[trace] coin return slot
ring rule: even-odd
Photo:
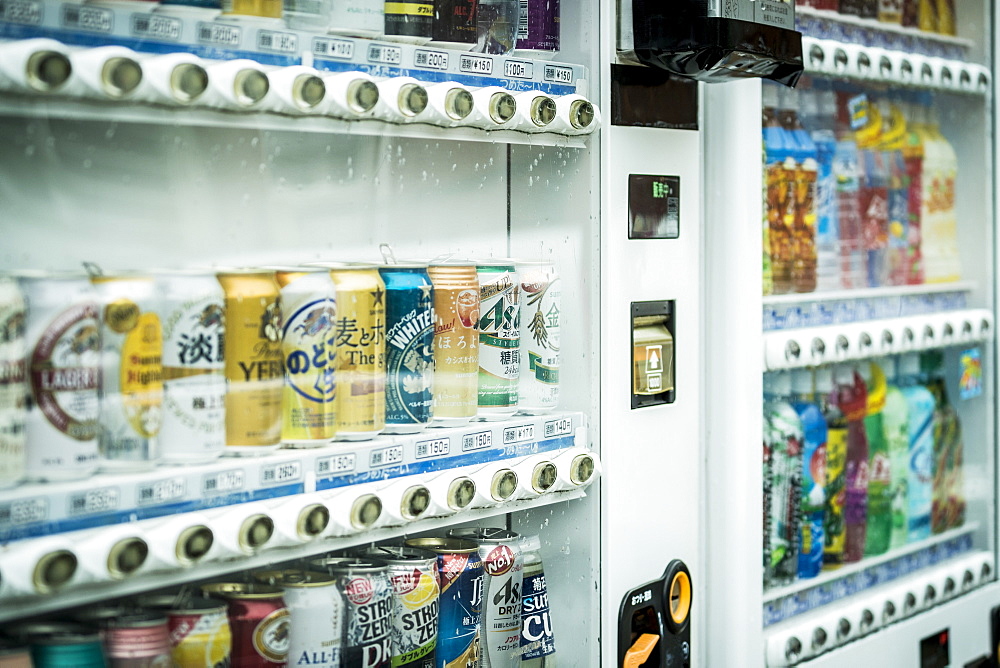
[[[178,538],[175,551],[178,561],[183,565],[193,564],[205,556],[210,550],[214,542],[214,535],[211,529],[203,525],[198,525],[185,529]]]
[[[148,555],[148,546],[145,541],[137,537],[132,537],[120,541],[114,544],[110,550],[107,562],[108,573],[114,578],[119,579],[129,576],[139,569],[145,562]]]
[[[663,301],[631,302],[632,359],[632,390],[631,405],[632,409],[672,403],[676,400],[675,381],[675,303],[672,299]]]
[[[313,538],[321,534],[328,526],[330,519],[330,514],[328,508],[321,504],[312,504],[303,509],[299,515],[297,523],[297,531],[300,536],[306,538]]]

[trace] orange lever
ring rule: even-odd
[[[646,633],[641,635],[635,642],[626,652],[623,664],[623,668],[638,668],[647,660],[660,639],[659,635]]]

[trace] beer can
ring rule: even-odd
[[[437,668],[436,651],[439,628],[439,608],[440,588],[436,553],[425,550],[403,546],[387,545],[370,548],[363,553],[364,557],[385,561],[388,566],[388,573],[393,595],[392,668]]]
[[[334,577],[345,604],[344,624],[345,631],[341,665],[360,668],[389,668],[392,664],[392,646],[393,608],[392,589],[387,573],[387,566],[384,561],[357,557],[322,557],[309,562],[316,568],[324,570]]]
[[[162,610],[167,616],[171,654],[174,668],[227,668],[231,665],[232,639],[226,604],[220,600],[179,595],[142,596],[138,602],[142,607]]]
[[[12,640],[0,639],[0,668],[32,668],[32,661],[29,647],[25,644],[19,643]]]
[[[334,333],[336,318],[336,290],[328,270],[320,268],[278,268],[275,275],[281,290],[281,302],[284,319],[282,331],[282,349],[284,368],[284,385],[282,401],[282,443],[302,447],[323,445],[334,437],[336,426],[336,351]]]
[[[378,38],[384,33],[385,25],[385,0],[351,0],[351,2],[333,2],[329,32],[364,38]]]
[[[488,419],[502,419],[513,415],[517,411],[520,362],[520,287],[514,265],[509,262],[478,263],[477,268],[480,289],[479,334],[479,357],[478,416]]]
[[[86,274],[25,274],[17,275],[27,306],[26,338],[28,350],[27,362],[31,394],[25,422],[28,479],[55,481],[86,478],[96,471],[98,463],[98,427],[101,342],[97,296]]]
[[[433,391],[434,369],[433,343],[435,323],[433,307],[433,289],[426,267],[419,264],[393,264],[380,267],[379,272],[385,284],[386,296],[386,433],[415,433],[423,430],[430,421],[433,407]]]
[[[523,536],[521,545],[523,556],[523,568],[521,634],[521,665],[525,668],[543,668],[554,664],[553,657],[555,650],[547,588],[542,560],[540,554],[541,544],[538,536]]]
[[[560,50],[560,0],[520,0],[518,22],[516,36],[516,48],[512,55],[539,58],[549,58]]]
[[[405,540],[407,546],[431,551],[437,555],[440,591],[439,606],[439,629],[436,665],[445,668],[464,666],[479,666],[482,654],[481,612],[483,603],[483,586],[484,580],[483,565],[478,546],[475,542],[453,538],[428,537]]]
[[[284,602],[282,589],[273,586],[253,583],[222,582],[202,585],[201,590],[209,596],[227,599],[232,641],[232,666],[247,668],[273,668],[286,665],[289,647],[290,613]]]
[[[275,571],[263,571],[253,574],[257,581],[280,587],[284,590],[284,600],[290,612],[288,666],[310,666],[320,668],[340,668],[342,661],[343,630],[345,609],[344,599],[334,578],[328,574],[292,569]]]
[[[453,48],[463,50],[468,50],[475,46],[477,39],[477,11],[478,0],[436,0],[435,5],[435,10],[432,28],[432,43],[443,48]]]
[[[172,668],[172,661],[167,620],[163,613],[154,611],[140,611],[125,613],[109,621],[104,628],[104,642],[109,668]]]
[[[264,454],[280,447],[283,376],[281,343],[282,315],[278,285],[273,273],[256,269],[221,271],[217,276],[225,294],[225,314],[224,351],[227,386],[225,405],[226,433],[226,452],[241,455]]]
[[[160,319],[154,310],[155,286],[151,277],[127,274],[107,276],[101,275],[90,278],[98,294],[101,311],[101,367],[99,451],[102,469],[120,471],[150,469],[158,458],[158,435],[162,419],[162,329]]]
[[[35,668],[106,668],[107,665],[100,636],[97,632],[79,624],[60,622],[35,622],[18,627],[15,631],[15,635],[26,640],[30,645],[32,662]]]
[[[433,35],[435,8],[435,0],[386,0],[384,5],[385,9],[385,38],[394,41],[400,41],[418,44],[424,44],[432,39]]]
[[[334,331],[336,351],[336,378],[338,385],[336,405],[336,438],[344,440],[366,440],[374,437],[385,428],[385,285],[375,265],[358,263],[315,263],[328,269],[336,289],[337,319]]]
[[[26,463],[25,438],[25,425],[27,394],[25,366],[25,324],[26,314],[24,298],[16,282],[0,275],[0,490],[15,486],[24,478]]]
[[[226,381],[224,361],[225,312],[224,293],[214,274],[199,271],[156,272],[158,310],[163,328],[163,417],[159,437],[161,459],[168,463],[196,464],[211,461],[221,455],[225,448],[225,403]]]
[[[518,668],[521,661],[521,597],[523,573],[523,557],[519,544],[520,534],[503,529],[489,528],[460,528],[449,530],[449,536],[470,540],[478,544],[484,572],[482,626],[484,650],[482,656],[482,668]]]
[[[535,414],[547,413],[556,408],[559,400],[559,392],[561,293],[561,280],[552,263],[519,261],[515,264],[520,284],[520,340],[525,366],[521,369],[518,387],[518,411],[522,413]]]
[[[433,287],[435,323],[433,344],[434,364],[433,422],[443,425],[454,425],[468,422],[477,413],[478,399],[479,340],[477,331],[479,316],[479,285],[475,263],[450,261],[431,263],[427,271]]]

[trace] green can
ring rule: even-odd
[[[479,339],[478,416],[487,419],[503,419],[513,415],[517,411],[520,368],[520,287],[514,265],[510,263],[478,263],[477,273],[480,286]]]
[[[30,644],[33,664],[36,668],[103,668],[107,666],[100,637],[97,632],[83,625],[70,623],[38,623],[27,625],[18,630],[19,635],[23,635]]]

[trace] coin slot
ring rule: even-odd
[[[299,514],[297,524],[298,533],[301,537],[308,538],[313,538],[319,535],[326,530],[330,520],[330,513],[327,507],[322,504],[311,504],[302,510]]]
[[[354,528],[360,530],[370,528],[381,517],[382,507],[381,501],[375,494],[366,494],[356,499],[352,507],[351,516],[351,523]]]
[[[28,83],[32,88],[41,92],[49,92],[63,85],[69,78],[72,72],[72,66],[70,61],[65,55],[55,51],[44,50],[33,53],[28,59],[26,66],[26,75]]]
[[[171,70],[169,82],[171,93],[176,100],[183,103],[190,103],[204,93],[208,85],[208,75],[205,69],[199,65],[192,63],[181,63]]]
[[[68,583],[76,573],[78,562],[77,557],[71,552],[67,550],[59,550],[44,555],[35,566],[33,574],[33,583],[37,592],[43,594],[49,593]]]
[[[148,555],[148,544],[139,537],[130,537],[115,543],[110,550],[107,562],[108,573],[115,579],[120,579],[133,574],[144,564]]]
[[[200,560],[209,552],[214,542],[214,535],[211,529],[203,525],[197,525],[185,529],[178,538],[175,549],[175,554],[182,565],[190,565]]]
[[[448,489],[447,500],[449,507],[456,511],[465,509],[471,504],[475,497],[476,491],[476,486],[473,480],[467,477],[463,477],[453,480]]]

